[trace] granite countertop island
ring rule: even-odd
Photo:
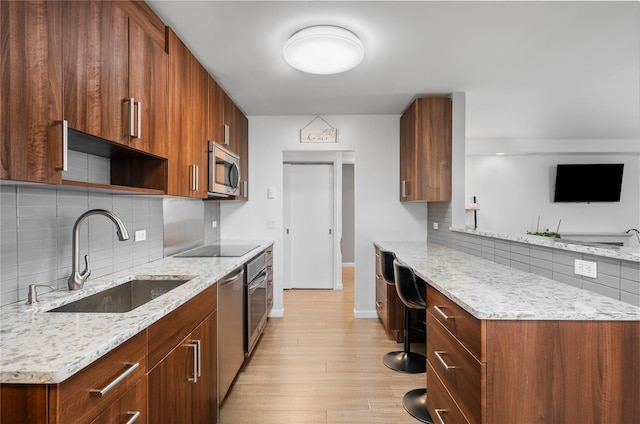
[[[181,258],[169,257],[125,271],[98,278],[87,280],[83,289],[72,293],[65,289],[40,295],[38,304],[31,306],[21,302],[0,308],[0,383],[53,384],[61,382],[104,355],[197,295],[271,245],[273,241],[244,241],[258,246],[241,257],[207,258]],[[191,280],[165,294],[129,312],[120,313],[50,313],[46,311],[136,278],[159,278],[173,276]]]
[[[640,308],[632,305],[540,276],[502,265],[471,255],[439,245],[422,242],[378,241],[374,244],[383,249],[393,251],[401,261],[412,267],[419,277],[477,318],[483,320],[582,320],[605,321],[640,321]]]

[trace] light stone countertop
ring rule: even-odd
[[[583,320],[606,321],[640,321],[640,307],[613,299],[540,276],[495,263],[490,261],[436,244],[422,242],[378,241],[374,242],[378,247],[395,252],[398,258],[414,269],[417,275],[429,284],[477,318],[485,320]]]
[[[526,234],[506,234],[477,230],[463,228],[451,227],[452,231],[505,240],[558,249],[588,254],[610,258],[635,262],[640,262],[640,248],[636,247],[630,247],[598,244],[586,242],[573,241],[548,237],[528,235]]]
[[[268,247],[273,241],[246,240],[236,244],[255,244],[259,246],[241,257],[209,258],[177,258],[169,257],[125,271],[98,278],[87,280],[83,289],[72,293],[66,290],[39,295],[39,302],[34,308],[21,302],[0,308],[0,383],[41,384],[60,383],[146,328],[200,293]],[[139,277],[168,276],[194,277],[189,281],[161,296],[127,313],[46,313],[51,309]]]

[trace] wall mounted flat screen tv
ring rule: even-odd
[[[620,200],[623,171],[624,164],[558,164],[557,169],[555,185],[554,202],[619,202]]]

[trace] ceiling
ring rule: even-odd
[[[468,139],[520,140],[545,139],[640,139],[640,3],[636,1],[612,2],[546,1],[526,2],[440,1],[184,1],[146,0],[159,17],[176,32],[246,115],[324,115],[401,114],[413,98],[422,94],[466,92],[466,131]],[[311,75],[289,68],[282,56],[282,49],[289,36],[299,29],[316,24],[340,25],[356,33],[366,47],[365,59],[356,69],[337,75]]]

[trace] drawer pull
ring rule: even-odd
[[[376,302],[376,308],[378,309],[382,308],[382,303],[377,301]]]
[[[450,370],[458,368],[458,366],[448,365],[445,361],[441,355],[448,353],[445,351],[434,351],[434,353],[443,366],[444,366],[445,370],[450,371]]]
[[[446,320],[455,319],[455,316],[449,316],[445,313],[442,310],[439,306],[434,306],[434,309]]]
[[[141,414],[140,411],[127,411],[126,415],[131,417],[126,421],[126,423],[124,424],[132,424],[136,422],[137,422],[140,417]]]
[[[127,362],[126,364],[128,368],[111,382],[101,389],[89,389],[90,397],[102,397],[125,379],[137,369],[141,365],[138,363],[133,363]]]
[[[446,424],[443,418],[442,417],[441,413],[446,412],[448,411],[445,409],[435,409],[435,413],[438,418],[438,419],[440,422],[440,424]]]

